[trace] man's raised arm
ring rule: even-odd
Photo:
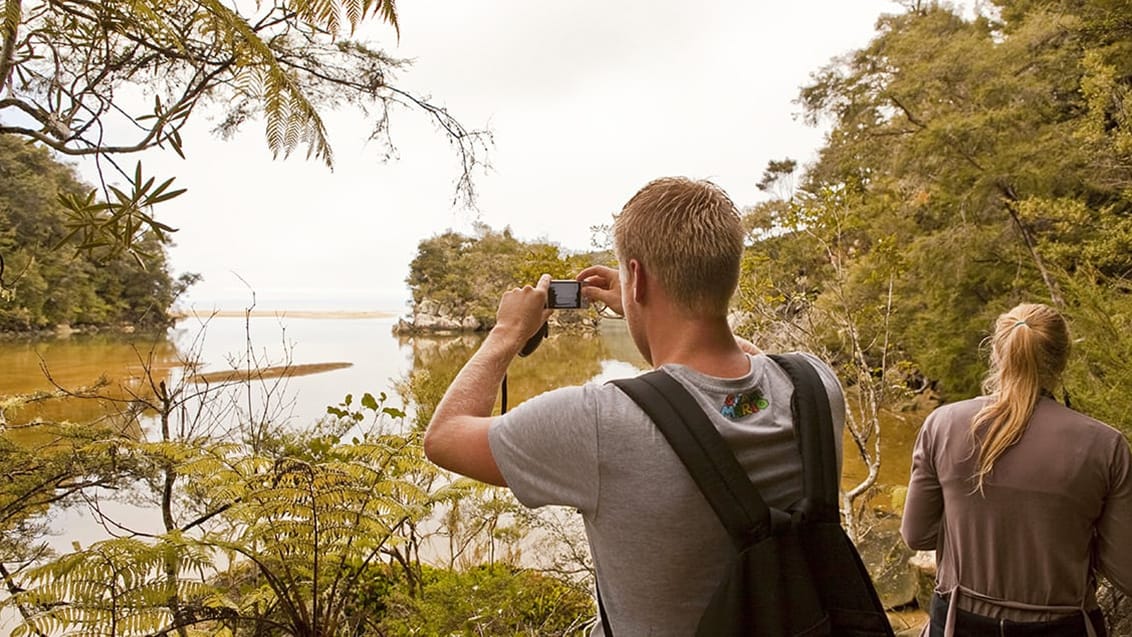
[[[507,486],[489,449],[488,434],[496,394],[510,363],[530,337],[534,335],[551,314],[545,308],[550,277],[544,274],[536,285],[513,289],[505,293],[500,302],[495,325],[477,351],[463,367],[441,399],[425,432],[424,449],[427,457],[436,464],[453,472],[495,485]]]

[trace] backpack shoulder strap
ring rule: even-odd
[[[802,510],[807,519],[814,521],[839,521],[839,492],[836,457],[831,408],[825,386],[814,366],[800,353],[780,355],[769,355],[789,376],[794,386],[791,406],[795,425],[795,435],[799,445],[803,465],[804,501]]]
[[[768,536],[771,531],[771,512],[724,440],[694,397],[676,380],[662,370],[656,370],[634,378],[611,381],[639,405],[663,434],[727,530],[738,550],[742,550],[753,541]]]

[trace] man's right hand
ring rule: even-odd
[[[624,315],[621,293],[619,270],[605,266],[597,265],[584,268],[575,278],[583,283],[581,290],[582,295],[591,302],[596,301],[601,302],[620,316]]]
[[[522,288],[515,288],[503,294],[497,312],[496,323],[493,332],[505,337],[519,348],[537,332],[552,314],[552,310],[545,309],[548,289],[551,281],[550,275],[543,273],[535,286],[527,285]]]

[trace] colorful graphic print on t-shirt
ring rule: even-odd
[[[730,394],[726,396],[724,403],[720,410],[722,415],[733,420],[741,418],[765,409],[769,406],[769,401],[765,399],[759,391],[754,390],[743,394]]]

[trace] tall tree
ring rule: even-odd
[[[965,394],[975,391],[983,370],[977,346],[993,316],[1022,299],[1042,299],[1072,313],[1075,300],[1067,297],[1065,277],[1125,277],[1132,269],[1132,147],[1128,117],[1132,70],[1125,33],[1132,14],[1126,3],[1089,0],[1071,2],[999,2],[997,14],[966,19],[945,5],[918,3],[903,14],[882,18],[876,38],[866,47],[838,59],[816,74],[800,97],[810,122],[829,121],[833,126],[817,161],[808,168],[801,187],[804,193],[845,192],[857,197],[861,222],[856,254],[868,255],[885,236],[907,265],[896,287],[897,342],[931,378],[942,379],[948,393]]]

